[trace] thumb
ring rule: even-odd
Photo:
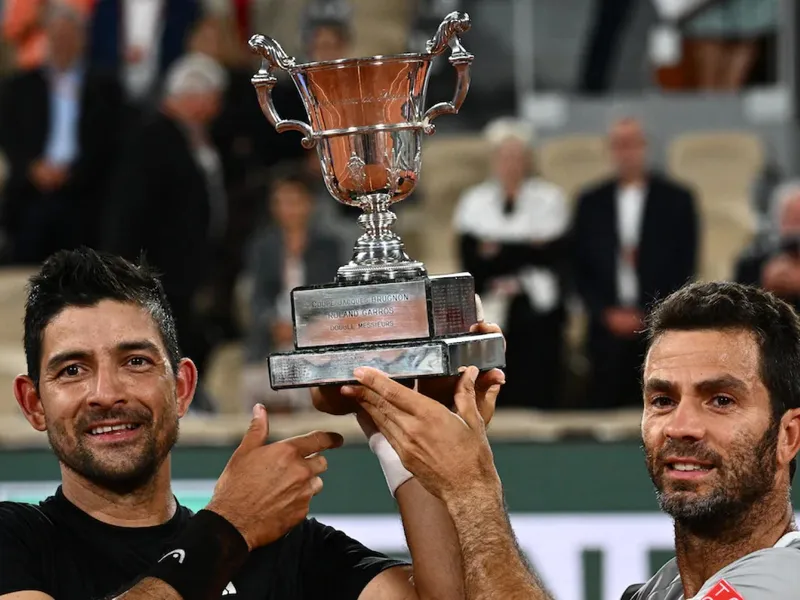
[[[267,411],[263,404],[258,403],[253,408],[253,418],[248,429],[244,435],[239,447],[240,450],[247,451],[263,446],[266,442],[269,434],[269,425]]]

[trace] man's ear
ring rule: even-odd
[[[193,399],[196,390],[198,379],[198,371],[194,363],[189,358],[183,358],[178,364],[176,376],[176,391],[178,407],[178,416],[182,417],[186,414]]]
[[[15,397],[25,417],[35,430],[39,431],[46,431],[46,419],[42,403],[36,386],[32,379],[26,375],[20,375],[15,378],[13,388]]]
[[[777,459],[780,466],[787,465],[794,459],[800,450],[800,408],[796,408],[787,411],[781,419],[778,436]]]

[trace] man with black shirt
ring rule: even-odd
[[[54,254],[31,281],[25,316],[25,346],[28,373],[15,381],[14,395],[32,427],[46,433],[61,466],[62,484],[54,496],[37,505],[0,502],[0,600],[98,600],[102,598],[189,600],[235,596],[242,599],[307,599],[412,600],[416,598],[463,598],[463,579],[457,535],[444,505],[411,476],[394,474],[392,490],[398,501],[415,567],[411,567],[370,550],[340,532],[307,518],[310,499],[320,491],[327,460],[320,454],[343,443],[338,433],[316,432],[266,445],[268,424],[265,408],[257,404],[250,428],[221,475],[209,505],[195,515],[179,504],[171,492],[169,452],[178,438],[178,423],[192,402],[198,370],[190,360],[180,357],[174,323],[159,280],[144,266],[136,266],[117,257],[81,250]]]

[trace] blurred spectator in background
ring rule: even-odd
[[[632,118],[624,118],[614,123],[609,134],[609,144],[617,174],[613,179],[583,193],[579,198],[573,225],[573,268],[577,289],[589,316],[588,353],[593,372],[588,401],[589,408],[606,408],[640,403],[639,371],[643,358],[642,319],[649,305],[657,298],[663,298],[695,276],[698,247],[698,225],[694,198],[689,191],[661,176],[648,171],[646,139],[641,122]]]
[[[163,273],[162,281],[175,318],[183,353],[196,362],[202,374],[213,343],[196,306],[198,294],[209,280],[226,227],[227,209],[222,165],[209,133],[209,126],[218,113],[226,82],[225,71],[217,62],[205,55],[190,54],[174,63],[167,76],[161,110],[149,117],[137,131],[115,177],[106,231],[105,249],[128,258],[136,258],[143,249],[149,263]]]
[[[301,28],[303,43],[308,56],[308,60],[313,62],[335,60],[349,57],[352,38],[351,24],[352,10],[348,2],[344,0],[310,0],[307,5]]]
[[[685,35],[692,43],[698,87],[705,90],[734,92],[740,90],[747,80],[758,57],[759,41],[776,30],[779,9],[778,0],[717,0],[686,23],[684,29]]]
[[[97,0],[92,21],[90,53],[92,64],[117,73],[130,101],[140,107],[145,106],[154,98],[163,75],[174,61],[183,54],[188,33],[201,11],[200,0]]]
[[[482,297],[486,320],[501,324],[507,339],[506,371],[507,381],[501,394],[501,405],[548,409],[557,406],[560,399],[559,385],[562,375],[562,342],[565,314],[564,303],[563,274],[565,259],[564,236],[568,227],[568,205],[561,189],[535,175],[532,156],[533,131],[528,123],[511,119],[500,119],[489,123],[485,133],[491,153],[492,178],[464,192],[456,209],[454,227],[459,236],[462,266],[474,276],[477,291]],[[530,381],[536,381],[536,388],[531,388]]]
[[[96,0],[4,0],[2,27],[4,40],[12,47],[14,56],[14,65],[21,70],[40,68],[46,59],[48,42],[44,23],[48,5],[61,4],[69,5],[79,11],[86,17],[90,15]]]
[[[334,198],[328,190],[324,180],[321,163],[316,149],[307,150],[304,161],[311,191],[315,199],[313,219],[314,226],[324,229],[337,238],[340,242],[342,264],[349,262],[352,258],[356,241],[364,233],[364,229],[358,224],[358,219],[362,212],[360,208],[343,204]]]
[[[776,228],[775,235],[767,242],[746,252],[737,264],[736,273],[736,282],[759,286],[775,294],[793,305],[796,310],[800,310],[800,182],[795,182],[779,187],[776,191],[773,206]]]
[[[245,244],[253,232],[266,189],[265,169],[284,157],[292,157],[291,141],[300,149],[299,140],[289,140],[290,136],[279,136],[263,115],[250,80],[256,69],[244,43],[238,41],[235,23],[231,16],[213,15],[204,18],[197,23],[188,42],[188,51],[213,58],[226,70],[227,84],[218,115],[214,120],[210,130],[214,145],[219,151],[228,202],[228,216],[219,261],[213,271],[212,296],[209,300],[211,316],[221,335],[229,339],[239,335],[233,309],[235,284],[244,266],[243,261]],[[289,118],[302,118],[296,114]]]
[[[635,6],[634,0],[595,0],[593,16],[588,36],[588,40],[583,52],[579,85],[579,92],[589,95],[600,94],[608,92],[610,80],[624,32],[630,20],[632,10]]]
[[[312,409],[310,397],[307,389],[274,391],[270,387],[266,361],[269,353],[293,350],[293,331],[290,292],[295,287],[332,282],[341,263],[339,257],[339,242],[323,228],[313,228],[314,197],[303,169],[287,167],[277,172],[271,183],[269,205],[273,223],[255,237],[250,248],[247,274],[252,286],[250,309],[249,330],[246,343],[246,365],[243,371],[243,395],[247,412],[258,402],[262,402],[272,411],[287,412]]]
[[[10,260],[15,263],[37,264],[56,250],[95,244],[99,223],[96,217],[102,207],[109,172],[116,154],[122,95],[115,79],[87,66],[84,60],[86,24],[84,14],[67,4],[54,4],[48,11],[45,25],[48,43],[47,57],[42,68],[21,72],[5,83],[0,106],[0,145],[10,164],[10,178],[6,186],[3,220],[11,239]]]

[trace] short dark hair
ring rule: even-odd
[[[647,335],[649,347],[662,334],[668,331],[723,330],[743,330],[752,333],[757,341],[760,353],[759,362],[760,376],[769,394],[771,405],[773,422],[777,423],[787,410],[800,407],[800,319],[791,306],[771,293],[755,287],[729,282],[692,283],[675,292],[656,305],[647,318]],[[793,478],[797,463],[792,459],[789,475]]]
[[[24,322],[24,348],[29,376],[38,388],[40,377],[40,367],[44,330],[51,321],[65,309],[71,307],[91,307],[104,300],[135,304],[147,309],[158,326],[173,372],[177,372],[180,353],[173,315],[157,273],[149,267],[143,257],[137,265],[120,257],[86,248],[76,250],[60,251],[47,258],[38,273],[29,280]]]
[[[311,181],[309,175],[301,162],[285,162],[277,165],[270,170],[269,175],[269,190],[272,195],[280,185],[287,184],[301,186],[311,197],[312,193]]]

